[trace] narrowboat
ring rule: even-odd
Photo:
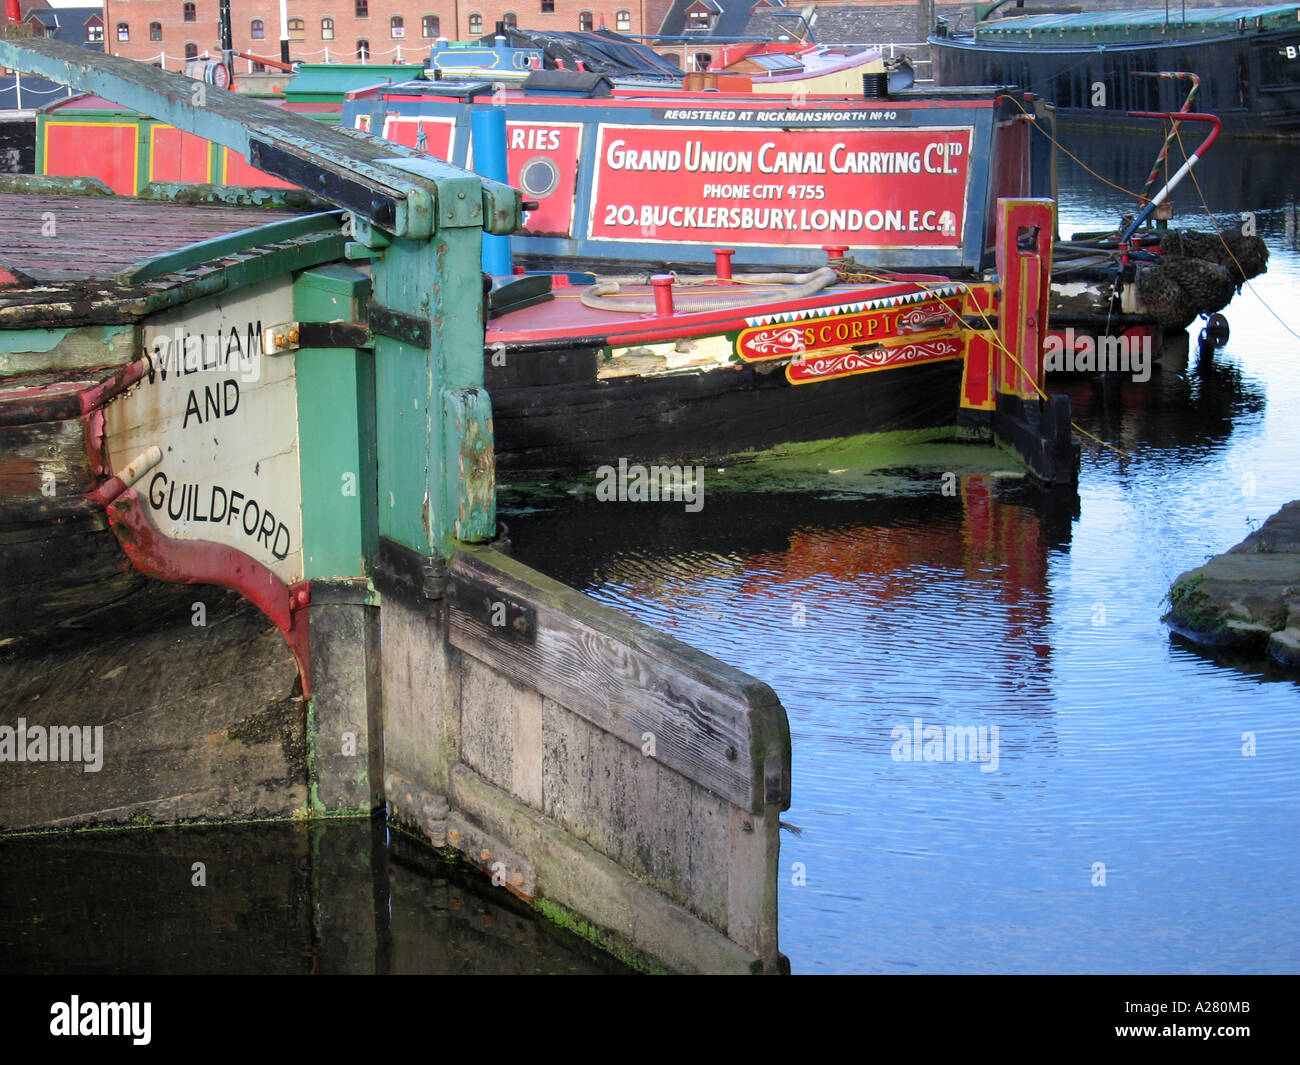
[[[1067,13],[1027,13],[1019,0],[1013,15],[991,18],[1008,0],[977,7],[977,24],[969,31],[954,30],[942,18],[928,39],[936,82],[943,85],[1017,85],[1055,104],[1063,124],[1086,127],[1150,129],[1150,122],[1129,117],[1131,112],[1165,112],[1177,110],[1184,94],[1170,79],[1152,75],[1174,72],[1194,73],[1201,81],[1196,108],[1220,117],[1226,137],[1288,138],[1300,135],[1300,4],[1195,8],[1173,7]]]

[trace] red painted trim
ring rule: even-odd
[[[138,382],[148,370],[149,362],[147,358],[141,358],[120,368],[109,376],[92,385],[65,381],[9,391],[0,396],[0,425],[16,425],[47,421],[57,421],[83,417],[100,408],[112,398]]]

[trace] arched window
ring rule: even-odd
[[[404,20],[402,15],[395,15],[390,18],[390,33],[392,38],[399,39],[404,37]]]
[[[593,28],[593,16],[591,12],[587,11],[579,12],[578,21],[578,27],[579,31],[591,31]]]
[[[196,5],[192,2],[183,3],[183,21],[192,23],[196,21]]]
[[[265,29],[263,20],[254,18],[251,22],[250,33],[251,38],[255,40],[260,40],[265,38]]]
[[[334,19],[327,17],[321,19],[321,38],[324,40],[333,40],[335,37],[335,32]]]
[[[362,39],[356,42],[356,55],[359,62],[368,62],[370,55],[370,41]]]
[[[163,41],[162,28],[162,24],[159,22],[151,22],[149,25],[149,39],[152,41]]]
[[[468,19],[468,32],[470,36],[477,36],[482,34],[483,30],[483,17],[481,13],[474,12],[469,14]]]
[[[630,32],[632,27],[631,14],[629,10],[621,9],[616,12],[616,30],[619,32]]]
[[[120,22],[116,24],[116,37],[119,42],[129,42],[130,39],[129,24],[125,22]]]
[[[197,58],[198,52],[196,43],[191,42],[187,42],[184,47],[185,58],[188,60]]]
[[[515,12],[505,12],[502,17],[502,20],[507,27],[512,28],[517,28],[517,16]]]
[[[428,39],[436,39],[440,34],[440,20],[438,16],[434,15],[426,15],[422,17],[421,23],[422,37]]]
[[[288,38],[291,40],[300,41],[305,40],[305,20],[299,17],[292,17],[287,19],[287,26]]]

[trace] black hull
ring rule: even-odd
[[[1066,45],[1062,44],[1012,44],[977,42],[971,37],[929,37],[936,82],[941,85],[1018,85],[1056,103],[1062,124],[1078,127],[1150,129],[1150,120],[1127,119],[1127,111],[1177,111],[1189,90],[1186,82],[1132,76],[1135,71],[1190,71],[1201,76],[1201,89],[1194,109],[1219,116],[1226,136],[1267,138],[1300,137],[1300,60],[1286,60],[1286,48],[1300,56],[1300,26],[1293,30],[1239,37],[1151,44]],[[1093,106],[1094,85],[1105,84],[1105,106]],[[1199,130],[1191,130],[1188,151],[1199,141]]]
[[[487,387],[492,398],[498,468],[503,471],[577,470],[590,472],[626,457],[629,463],[709,464],[779,444],[832,439],[864,433],[927,429],[956,425],[962,368],[960,359],[867,373],[814,384],[791,386],[779,367],[766,374],[748,366],[661,377],[596,380],[597,350],[509,352],[506,367],[487,366]]]

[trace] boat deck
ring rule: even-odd
[[[273,221],[293,217],[292,212],[258,208],[188,205],[130,198],[0,193],[0,270],[17,271],[37,282],[112,280],[118,272],[138,262],[193,244]]]

